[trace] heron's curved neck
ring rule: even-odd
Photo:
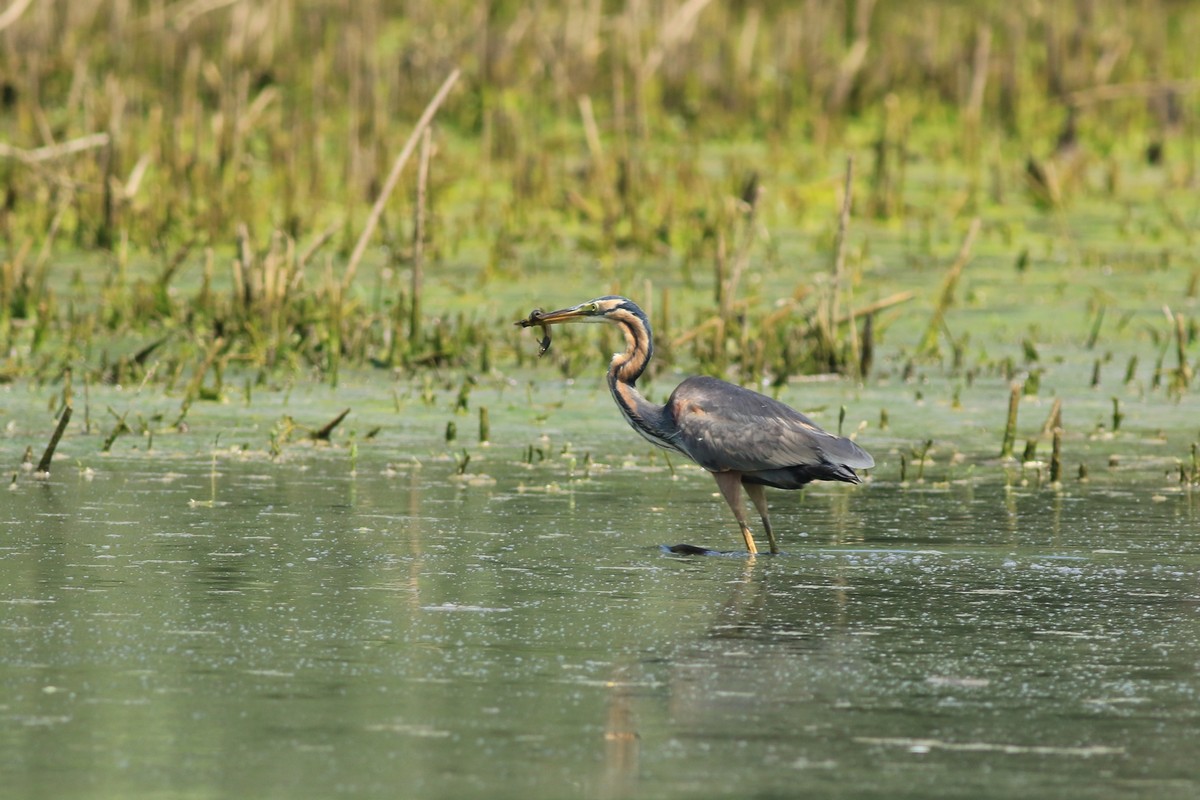
[[[649,321],[639,309],[637,314],[622,308],[622,316],[613,318],[627,340],[625,352],[614,355],[610,364],[609,375],[610,384],[617,382],[627,384],[632,387],[645,370],[653,354],[653,346],[651,330]]]
[[[608,372],[608,384],[615,401],[629,424],[646,439],[659,446],[674,449],[671,439],[671,427],[668,423],[664,406],[649,401],[636,388],[636,381],[643,373],[653,353],[652,337],[648,320],[642,315],[636,316],[630,313],[629,318],[615,320],[626,338],[626,350],[614,356]]]

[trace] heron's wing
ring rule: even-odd
[[[771,398],[714,378],[696,377],[684,381],[673,393],[667,407],[674,418],[678,432],[674,443],[700,465],[711,471],[753,472],[798,466],[841,465],[852,468],[874,467],[874,459],[852,441],[826,432],[803,414]]]

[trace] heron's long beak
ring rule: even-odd
[[[515,324],[522,327],[528,327],[536,325],[547,325],[579,321],[588,321],[596,319],[583,309],[585,304],[549,312],[534,311],[525,319],[519,321]]]
[[[538,316],[537,322],[541,324],[552,324],[587,320],[590,316],[584,311],[582,306],[576,306],[572,307],[543,313]]]

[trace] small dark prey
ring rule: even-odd
[[[664,406],[650,402],[636,389],[636,381],[643,373],[653,353],[650,323],[644,312],[631,300],[618,296],[607,296],[553,312],[535,311],[516,324],[523,327],[578,322],[606,322],[620,327],[626,338],[626,351],[615,355],[609,367],[607,384],[626,421],[642,436],[659,447],[682,454],[712,473],[737,521],[750,554],[758,551],[745,517],[740,494],[743,486],[759,513],[773,553],[780,552],[769,519],[764,487],[797,489],[816,479],[860,483],[856,470],[874,467],[874,458],[851,441],[824,431],[806,416],[779,401],[710,376],[688,377],[674,390]],[[548,332],[543,341],[543,351],[550,345]]]
[[[523,328],[535,325],[539,325],[543,333],[543,337],[540,342],[539,357],[544,355],[550,348],[551,344],[551,339],[548,325],[540,320],[543,312],[539,309],[535,309],[530,312],[528,317],[513,324]]]

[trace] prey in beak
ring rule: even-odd
[[[571,307],[549,312],[544,312],[539,309],[535,309],[530,312],[529,316],[513,324],[522,328],[526,328],[537,325],[541,328],[543,335],[540,345],[539,355],[543,355],[550,349],[551,339],[549,332],[549,325],[570,322],[603,322],[605,310],[602,302],[611,298],[604,298],[600,300],[592,301]]]
[[[540,342],[539,356],[543,355],[550,349],[551,343],[551,337],[549,331],[549,324],[543,321],[543,312],[539,309],[535,309],[530,312],[529,316],[514,323],[514,325],[525,328],[535,325],[541,326],[543,336]]]

